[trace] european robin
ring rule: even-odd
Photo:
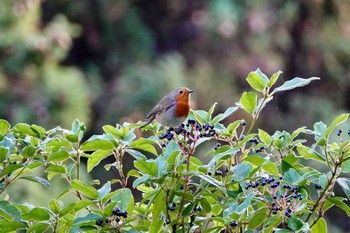
[[[175,127],[180,125],[187,117],[190,111],[190,95],[193,91],[185,87],[181,87],[174,90],[167,95],[163,97],[147,116],[146,119],[146,123],[139,128],[142,128],[149,124],[154,120],[155,120],[159,123],[164,126],[171,127]]]

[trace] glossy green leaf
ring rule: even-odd
[[[53,153],[49,155],[48,160],[47,158],[47,162],[60,162],[64,161],[69,157],[69,153],[67,151],[63,150],[59,150],[59,151]]]
[[[103,199],[111,190],[111,185],[109,181],[105,183],[101,188],[97,190],[99,194],[99,199]]]
[[[233,167],[233,172],[237,175],[242,179],[248,178],[250,173],[252,169],[250,165],[245,163],[240,163],[242,164],[238,164]]]
[[[332,198],[328,198],[325,202],[322,209],[325,211],[327,210],[334,205],[335,205],[341,209],[350,217],[350,208],[346,203],[342,202],[347,200],[346,199],[341,197],[330,197]]]
[[[266,214],[267,210],[265,207],[263,210],[255,212],[250,220],[248,225],[248,229],[252,229],[251,230],[256,228],[262,224],[266,218]]]
[[[317,77],[313,77],[306,79],[300,78],[296,77],[298,78],[294,78],[291,80],[287,81],[282,85],[279,87],[275,88],[271,94],[272,95],[278,92],[290,90],[307,85],[308,84],[312,81],[321,79]]]
[[[51,183],[47,180],[41,177],[35,176],[23,176],[19,178],[22,179],[23,179],[38,183],[46,187],[47,188],[51,188]]]
[[[294,231],[298,231],[301,230],[305,223],[299,218],[298,219],[295,215],[291,215],[293,216],[287,220],[288,227]]]
[[[253,113],[255,108],[257,104],[257,97],[255,93],[253,92],[244,92],[241,97],[240,99],[240,103],[245,111],[252,114]]]
[[[262,169],[264,169],[267,174],[268,172],[268,174],[277,176],[279,174],[279,170],[277,166],[272,162],[271,161],[267,161],[266,163],[262,165]]]
[[[194,206],[194,205],[195,204],[192,203],[188,204],[182,212],[182,216],[185,217],[187,217],[192,210]]]
[[[230,107],[226,109],[224,113],[221,113],[215,116],[210,122],[211,125],[214,125],[222,121],[228,117],[238,109],[238,107]]]
[[[126,152],[132,156],[137,160],[139,159],[143,159],[146,160],[147,158],[144,154],[139,151],[128,148],[127,147]]]
[[[51,210],[54,214],[58,214],[59,213],[61,209],[61,205],[60,205],[58,200],[54,199],[49,202],[49,206]]]
[[[157,155],[157,151],[156,150],[152,144],[156,143],[152,140],[147,139],[143,138],[138,138],[130,143],[129,148],[137,149],[140,150],[145,151],[151,153],[155,155]]]
[[[70,213],[75,212],[75,209],[76,203],[72,203],[68,205],[61,210],[59,214],[60,217],[63,217]]]
[[[24,224],[20,222],[10,222],[6,220],[0,220],[0,226],[1,232],[13,232],[21,229],[25,229],[26,228]]]
[[[87,171],[89,172],[95,167],[104,159],[108,157],[108,156],[112,154],[112,151],[110,150],[96,150],[98,151],[94,151],[89,157],[87,163]]]
[[[261,129],[258,129],[258,134],[260,141],[262,141],[264,143],[269,145],[271,142],[271,137],[268,133]]]
[[[24,148],[22,152],[23,156],[23,157],[28,158],[33,156],[36,152],[36,148],[32,146],[28,146]]]
[[[89,233],[92,232],[97,232],[97,228],[95,226],[87,225],[83,225],[81,226],[76,226],[71,228],[69,232],[70,233],[74,233],[89,232]],[[85,221],[90,223],[85,223],[87,224],[91,224],[95,221],[90,220],[90,221],[91,222],[87,221]],[[80,224],[84,224],[84,222],[82,223]]]
[[[32,209],[27,213],[23,214],[22,217],[23,220],[37,220],[39,221],[48,220],[50,219],[50,215],[48,210],[44,208],[36,207]]]
[[[24,168],[23,167],[23,165],[21,164],[12,164],[8,165],[3,169],[1,174],[0,177],[7,175],[11,173],[16,170]]]
[[[9,221],[13,221],[14,219],[19,220],[20,218],[20,213],[18,209],[13,205],[9,202],[4,200],[0,200],[0,216],[5,219]]]
[[[51,225],[45,222],[39,222],[37,223],[36,223],[32,225],[28,228],[27,233],[28,233],[35,232],[33,233],[45,232],[50,226]]]
[[[9,133],[10,131],[10,127],[11,127],[8,121],[1,119],[0,120],[0,133],[1,135],[5,135]]]
[[[349,200],[350,200],[350,178],[340,178],[340,177],[336,179],[337,182],[341,187]]]
[[[97,199],[99,196],[98,191],[94,188],[93,187],[83,183],[82,181],[78,180],[74,179],[71,184],[72,188],[93,199]]]
[[[20,135],[25,136],[27,135],[35,137],[39,137],[40,135],[37,131],[31,128],[28,124],[22,123],[18,123],[18,124],[14,126],[14,130],[17,131]]]
[[[93,213],[89,213],[84,216],[80,217],[79,217],[74,220],[74,225],[82,224],[83,223],[92,221],[96,221],[97,219],[101,219],[102,217],[103,216]]]
[[[9,152],[9,149],[7,147],[1,146],[0,147],[0,163],[4,162]]]
[[[246,79],[247,81],[250,85],[253,88],[257,91],[262,92],[264,90],[266,83],[267,80],[264,79],[263,76],[260,75],[255,72],[250,72],[248,75],[247,79]]]
[[[153,233],[157,233],[161,232],[164,222],[165,221],[159,218],[154,218],[152,222],[149,230],[151,230],[148,232]]]
[[[136,161],[134,161],[134,166],[140,171],[146,174],[153,176],[157,176],[158,172],[158,170],[156,162],[153,160],[144,160],[140,159]]]
[[[271,87],[275,84],[278,79],[280,75],[281,73],[282,75],[282,71],[277,71],[279,72],[274,73],[271,77],[269,81],[267,82],[267,86],[270,87]]]
[[[48,167],[45,171],[47,173],[51,173],[64,174],[66,173],[66,169],[64,165],[52,165]]]
[[[81,150],[83,151],[87,151],[104,150],[113,150],[114,148],[114,144],[109,140],[105,140],[97,139],[95,140],[89,141],[85,141],[81,146]]]
[[[349,116],[349,114],[342,114],[336,118],[326,130],[325,133],[325,137],[328,138],[330,134],[334,129],[336,127],[340,124],[347,120]]]
[[[324,218],[320,218],[311,228],[311,233],[317,233],[324,232],[328,232],[327,228],[327,224]]]
[[[90,205],[94,205],[96,203],[92,200],[82,199],[84,200],[81,200],[77,202],[74,203],[74,211],[78,211]]]
[[[117,204],[120,209],[120,210],[125,211],[129,206],[133,198],[131,190],[127,188],[120,188],[122,189],[118,189],[114,195],[114,196],[111,197],[111,200],[117,203]]]

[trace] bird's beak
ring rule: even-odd
[[[189,93],[193,93],[193,90],[189,90]]]

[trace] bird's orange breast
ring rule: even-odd
[[[189,105],[188,101],[183,101],[185,102],[177,102],[175,110],[175,113],[176,117],[187,117],[189,113],[190,109],[190,105]]]

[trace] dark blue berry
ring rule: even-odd
[[[202,209],[199,205],[197,208],[197,211],[201,211]]]
[[[101,218],[102,219],[97,219],[96,221],[96,225],[101,226],[103,223],[103,219]]]
[[[179,186],[180,191],[181,190],[185,187],[181,184],[180,186]]]
[[[245,137],[245,135],[241,135],[239,139],[239,140],[243,140]]]
[[[172,139],[174,135],[173,133],[169,133],[167,136],[167,138],[169,141],[172,140]]]
[[[226,173],[230,170],[226,167],[224,171]]]
[[[338,136],[340,136],[342,132],[341,128],[340,130],[339,128],[337,135]]]
[[[170,224],[170,220],[168,219],[166,219],[165,222],[165,224]]]
[[[220,170],[216,170],[215,173],[216,176],[223,176],[223,174]]]
[[[231,227],[237,227],[238,225],[239,224],[235,221],[231,221],[230,224]]]
[[[275,195],[274,194],[272,198],[274,199],[277,199],[277,196]]]
[[[207,174],[210,176],[212,175],[212,172],[210,171],[209,170]]]
[[[215,150],[216,150],[222,145],[220,143],[216,143],[213,148]]]
[[[240,124],[241,126],[245,126],[246,124],[245,120],[241,120]]]

